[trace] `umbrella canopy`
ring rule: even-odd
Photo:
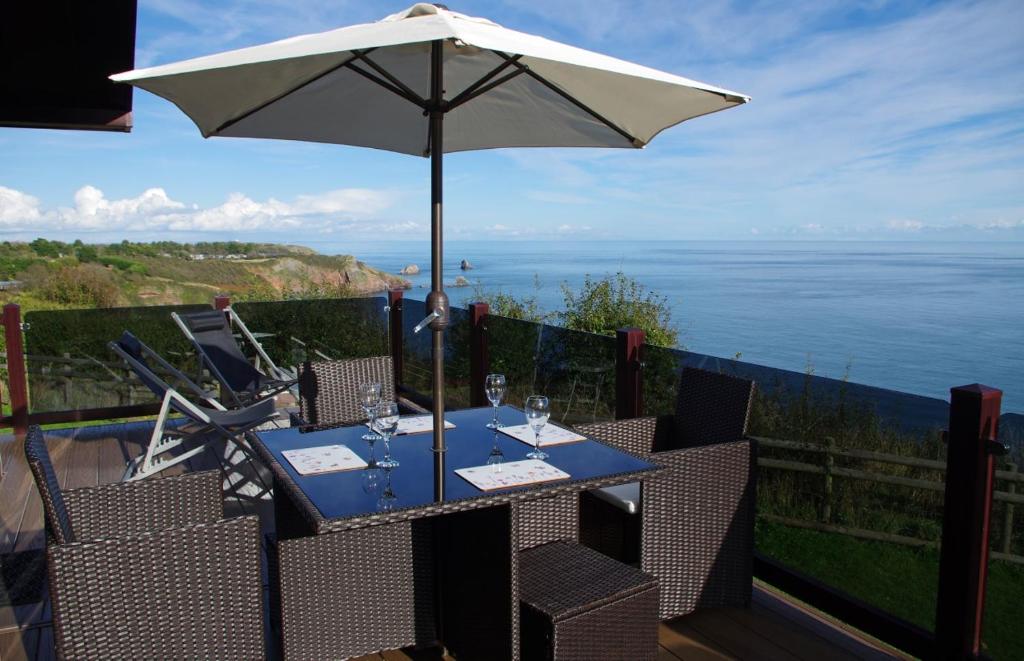
[[[112,80],[129,83],[172,101],[195,122],[205,137],[258,137],[353,145],[431,157],[432,201],[432,290],[427,300],[433,337],[433,380],[435,449],[443,462],[443,333],[448,321],[448,303],[442,283],[442,153],[502,147],[589,147],[642,148],[662,130],[686,120],[748,102],[745,95],[502,27],[490,21],[453,12],[440,5],[420,3],[374,23],[353,26],[112,76]]]
[[[424,115],[431,98],[431,43],[442,41],[446,109],[444,152],[503,147],[643,147],[660,131],[685,120],[747,102],[744,95],[499,26],[491,22],[422,3],[379,21],[111,76],[113,80],[127,82],[172,101],[196,123],[204,136],[275,138],[363,146],[422,156],[429,155],[429,117]]]

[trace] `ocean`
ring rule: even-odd
[[[462,305],[475,299],[479,291],[535,296],[544,310],[555,311],[563,307],[562,284],[578,289],[586,274],[600,276],[621,271],[667,299],[683,345],[687,350],[774,367],[799,371],[948,400],[950,387],[976,382],[1003,389],[1003,411],[1024,413],[1024,243],[685,241],[634,242],[450,241],[445,246],[445,286],[463,274],[472,285],[447,290],[454,305]],[[422,269],[407,296],[422,299],[429,289],[429,242],[396,241],[314,245],[320,252],[353,254],[368,264],[394,273],[411,263]],[[475,267],[465,273],[458,268],[464,258]]]

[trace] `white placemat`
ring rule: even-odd
[[[395,435],[401,435],[433,432],[433,418],[431,414],[425,414],[423,415],[401,417]],[[457,426],[445,419],[444,426],[446,430],[453,429]],[[364,423],[369,427],[369,422]]]
[[[541,460],[528,459],[500,464],[480,466],[455,470],[455,473],[481,490],[486,491],[509,488],[570,478],[569,474]]]
[[[542,429],[540,437],[540,447],[546,447],[586,440],[586,437],[569,430],[549,424]],[[535,439],[534,431],[526,424],[521,425],[509,426],[498,428],[501,432],[529,445],[533,446]]]
[[[365,468],[369,465],[345,445],[327,445],[315,447],[283,451],[282,454],[300,475],[312,475],[333,472]]]

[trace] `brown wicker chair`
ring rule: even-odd
[[[756,467],[756,442],[745,437],[755,385],[752,381],[686,367],[681,372],[677,409],[675,416],[650,417],[578,426],[579,431],[626,451],[651,459],[666,470],[644,483],[638,514],[629,514],[623,503],[611,504],[615,495],[588,493],[581,499],[581,542],[625,561],[635,547],[641,569],[658,577],[660,585],[660,617],[665,620],[703,607],[749,605],[751,596]]]
[[[221,474],[215,471],[63,491],[59,486],[40,427],[32,426],[25,439],[25,454],[43,502],[47,535],[47,563],[57,658],[259,659],[265,657],[259,527],[257,516],[222,519]]]
[[[366,417],[358,401],[358,386],[372,381],[382,385],[382,400],[398,401],[405,412],[424,413],[428,411],[403,398],[396,398],[393,364],[391,356],[374,356],[376,357],[313,362],[306,362],[300,366],[299,376],[300,407],[298,424],[321,427],[359,424],[365,421]]]

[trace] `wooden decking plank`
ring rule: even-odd
[[[126,462],[124,450],[119,436],[111,433],[99,439],[97,483],[102,485],[120,481],[124,473]]]
[[[657,661],[679,661],[680,657],[677,656],[663,646],[659,645],[657,655]]]
[[[29,487],[33,479],[23,454],[21,441],[14,441],[18,449],[13,455],[9,464],[5,466],[5,474],[0,484],[0,550],[0,554],[11,552],[14,548],[28,499]]]
[[[714,642],[690,627],[685,622],[686,618],[679,618],[663,623],[659,627],[659,643],[677,657],[686,661],[720,661],[735,658],[723,650]]]
[[[44,603],[36,602],[36,603],[17,606],[6,606],[0,607],[0,632],[8,632],[39,625],[46,621]]]
[[[714,642],[716,646],[732,656],[743,659],[751,658],[764,659],[770,661],[799,661],[798,657],[747,627],[729,618],[728,611],[733,609],[722,608],[696,612],[686,617],[686,623],[695,630]]]
[[[729,609],[726,616],[776,644],[798,657],[807,661],[814,661],[818,659],[853,660],[859,658],[845,650],[829,643],[815,632],[790,623],[773,612],[735,609]]]
[[[39,634],[39,629],[31,629],[21,632],[13,631],[0,634],[0,661],[34,661],[37,657]]]
[[[78,434],[74,434],[71,439],[72,443],[72,451],[66,483],[62,485],[64,489],[70,489],[96,486],[98,472],[97,468],[99,444],[90,438],[80,438]]]
[[[45,536],[43,506],[38,490],[33,479],[28,488],[28,498],[15,545],[13,550],[18,551],[33,549],[42,549],[45,545]],[[48,449],[54,469],[59,481],[65,478],[69,465],[68,456],[71,443],[68,438],[48,436],[46,440]]]
[[[861,659],[877,659],[910,658],[896,650],[884,647],[868,639],[862,633],[851,627],[815,611],[767,585],[755,585],[752,608],[769,610],[784,620],[813,632],[830,643]]]

